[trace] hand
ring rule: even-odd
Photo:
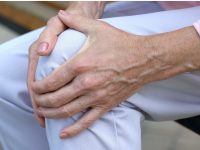
[[[76,15],[66,14],[63,10],[59,14],[59,18],[68,26],[86,34],[88,38],[83,47],[77,55],[59,68],[43,80],[34,82],[32,86],[36,96],[35,98],[37,105],[41,107],[38,110],[39,115],[49,118],[66,118],[89,108],[89,111],[75,124],[65,129],[61,133],[61,138],[72,136],[89,127],[93,122],[99,118],[105,113],[126,99],[138,89],[139,89],[144,80],[140,79],[137,79],[137,76],[133,78],[130,73],[131,69],[143,64],[146,62],[142,57],[137,57],[147,52],[137,50],[138,42],[141,37],[134,35],[134,36],[113,27],[103,22],[90,19]]]
[[[37,106],[34,101],[34,92],[33,94],[30,84],[34,81],[35,73],[36,68],[38,59],[38,55],[49,55],[53,49],[56,43],[59,34],[63,32],[67,27],[57,16],[50,18],[47,24],[47,25],[43,31],[40,35],[39,39],[33,43],[29,50],[29,63],[28,76],[28,80],[27,82],[30,95],[32,100],[33,108],[36,110]],[[100,18],[103,12],[104,6],[105,6],[105,2],[69,2],[67,10],[68,11],[73,14],[78,14],[87,17],[95,19]],[[39,116],[35,113],[36,118],[41,126],[44,127],[44,118]]]
[[[132,35],[115,28],[108,24],[103,22],[60,11],[58,16],[66,25],[87,35],[87,40],[77,55],[76,55],[41,81],[37,81],[32,84],[36,102],[39,107],[37,112],[40,116],[44,116],[48,118],[66,118],[82,111],[87,110],[87,113],[79,120],[74,124],[62,130],[60,136],[62,138],[74,136],[90,126],[105,113],[126,99],[144,85],[153,81],[162,80],[187,71],[191,71],[200,68],[199,56],[195,54],[200,54],[199,47],[199,38],[191,27],[179,31],[157,35],[149,36],[144,36]],[[180,41],[180,37],[184,37],[182,42]],[[180,47],[176,46],[178,40]],[[194,52],[190,53],[193,48]]]

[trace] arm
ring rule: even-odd
[[[143,71],[147,72],[151,72],[151,74],[147,75],[147,77],[144,82],[148,82],[152,81],[163,80],[182,73],[187,72],[197,71],[200,70],[200,38],[196,31],[194,27],[190,26],[185,28],[170,32],[149,36],[141,37],[144,38],[139,41],[140,45],[138,49],[142,49],[142,50],[145,54],[143,59],[146,59],[146,64],[143,66],[139,66],[139,68],[143,68]],[[134,68],[131,73],[134,74],[135,70]]]
[[[125,100],[143,86],[151,82],[165,79],[184,72],[199,70],[199,44],[200,42],[197,34],[193,27],[189,27],[172,32],[149,36],[140,36],[127,33],[99,20],[94,20],[61,11],[59,13],[59,18],[69,27],[84,33],[87,35],[87,39],[85,43],[78,53],[71,59],[42,80],[34,82],[32,85],[33,91],[37,94],[36,103],[40,106],[37,111],[39,115],[49,118],[67,118],[79,112],[87,109],[88,111],[83,117],[74,124],[61,131],[61,138],[69,137],[77,134],[85,129],[97,120],[105,113]]]
[[[161,34],[154,36],[149,36],[150,42],[154,48],[155,47],[157,48],[155,49],[163,54],[161,58],[161,60],[162,60],[171,66],[171,68],[163,72],[163,79],[182,73],[187,72],[197,71],[200,70],[200,38],[198,34],[193,26],[191,26],[182,29],[167,33]]]

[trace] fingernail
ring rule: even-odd
[[[47,42],[43,42],[41,43],[40,44],[38,50],[39,52],[43,52],[47,50],[48,48],[48,43]]]
[[[63,139],[67,137],[69,135],[65,132],[63,132],[60,134],[60,138]]]
[[[61,10],[60,9],[59,14],[66,16],[70,14],[66,12],[67,11]]]

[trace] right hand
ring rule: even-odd
[[[37,105],[35,103],[34,99],[34,95],[31,88],[31,84],[35,81],[35,74],[38,60],[39,56],[45,56],[50,55],[50,54],[55,46],[59,34],[60,34],[67,28],[58,17],[59,16],[55,16],[50,19],[49,19],[45,28],[42,32],[39,37],[31,46],[29,50],[29,61],[28,74],[28,78],[27,83],[34,111],[35,110],[37,109]],[[105,2],[69,2],[68,6],[66,10],[72,14],[76,14],[79,15],[93,19],[97,19],[101,17],[103,13]],[[44,118],[38,116],[35,112],[35,116],[41,127],[45,127]]]

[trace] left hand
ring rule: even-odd
[[[108,24],[98,20],[94,20],[76,15],[74,15],[60,11],[58,15],[64,24],[87,35],[87,39],[84,45],[79,52],[79,53],[57,69],[51,74],[42,80],[32,84],[32,88],[36,96],[35,101],[40,108],[37,110],[39,115],[49,118],[66,118],[85,110],[89,111],[79,120],[74,124],[62,130],[60,136],[62,138],[73,136],[79,133],[90,126],[105,113],[125,100],[145,84],[153,81],[167,78],[171,75],[180,73],[182,68],[176,60],[179,59],[167,60],[175,56],[168,56],[169,50],[163,49],[159,51],[153,46],[150,43],[151,38],[129,34],[118,29]],[[178,68],[174,68],[175,65]],[[163,56],[162,59],[159,57]]]

